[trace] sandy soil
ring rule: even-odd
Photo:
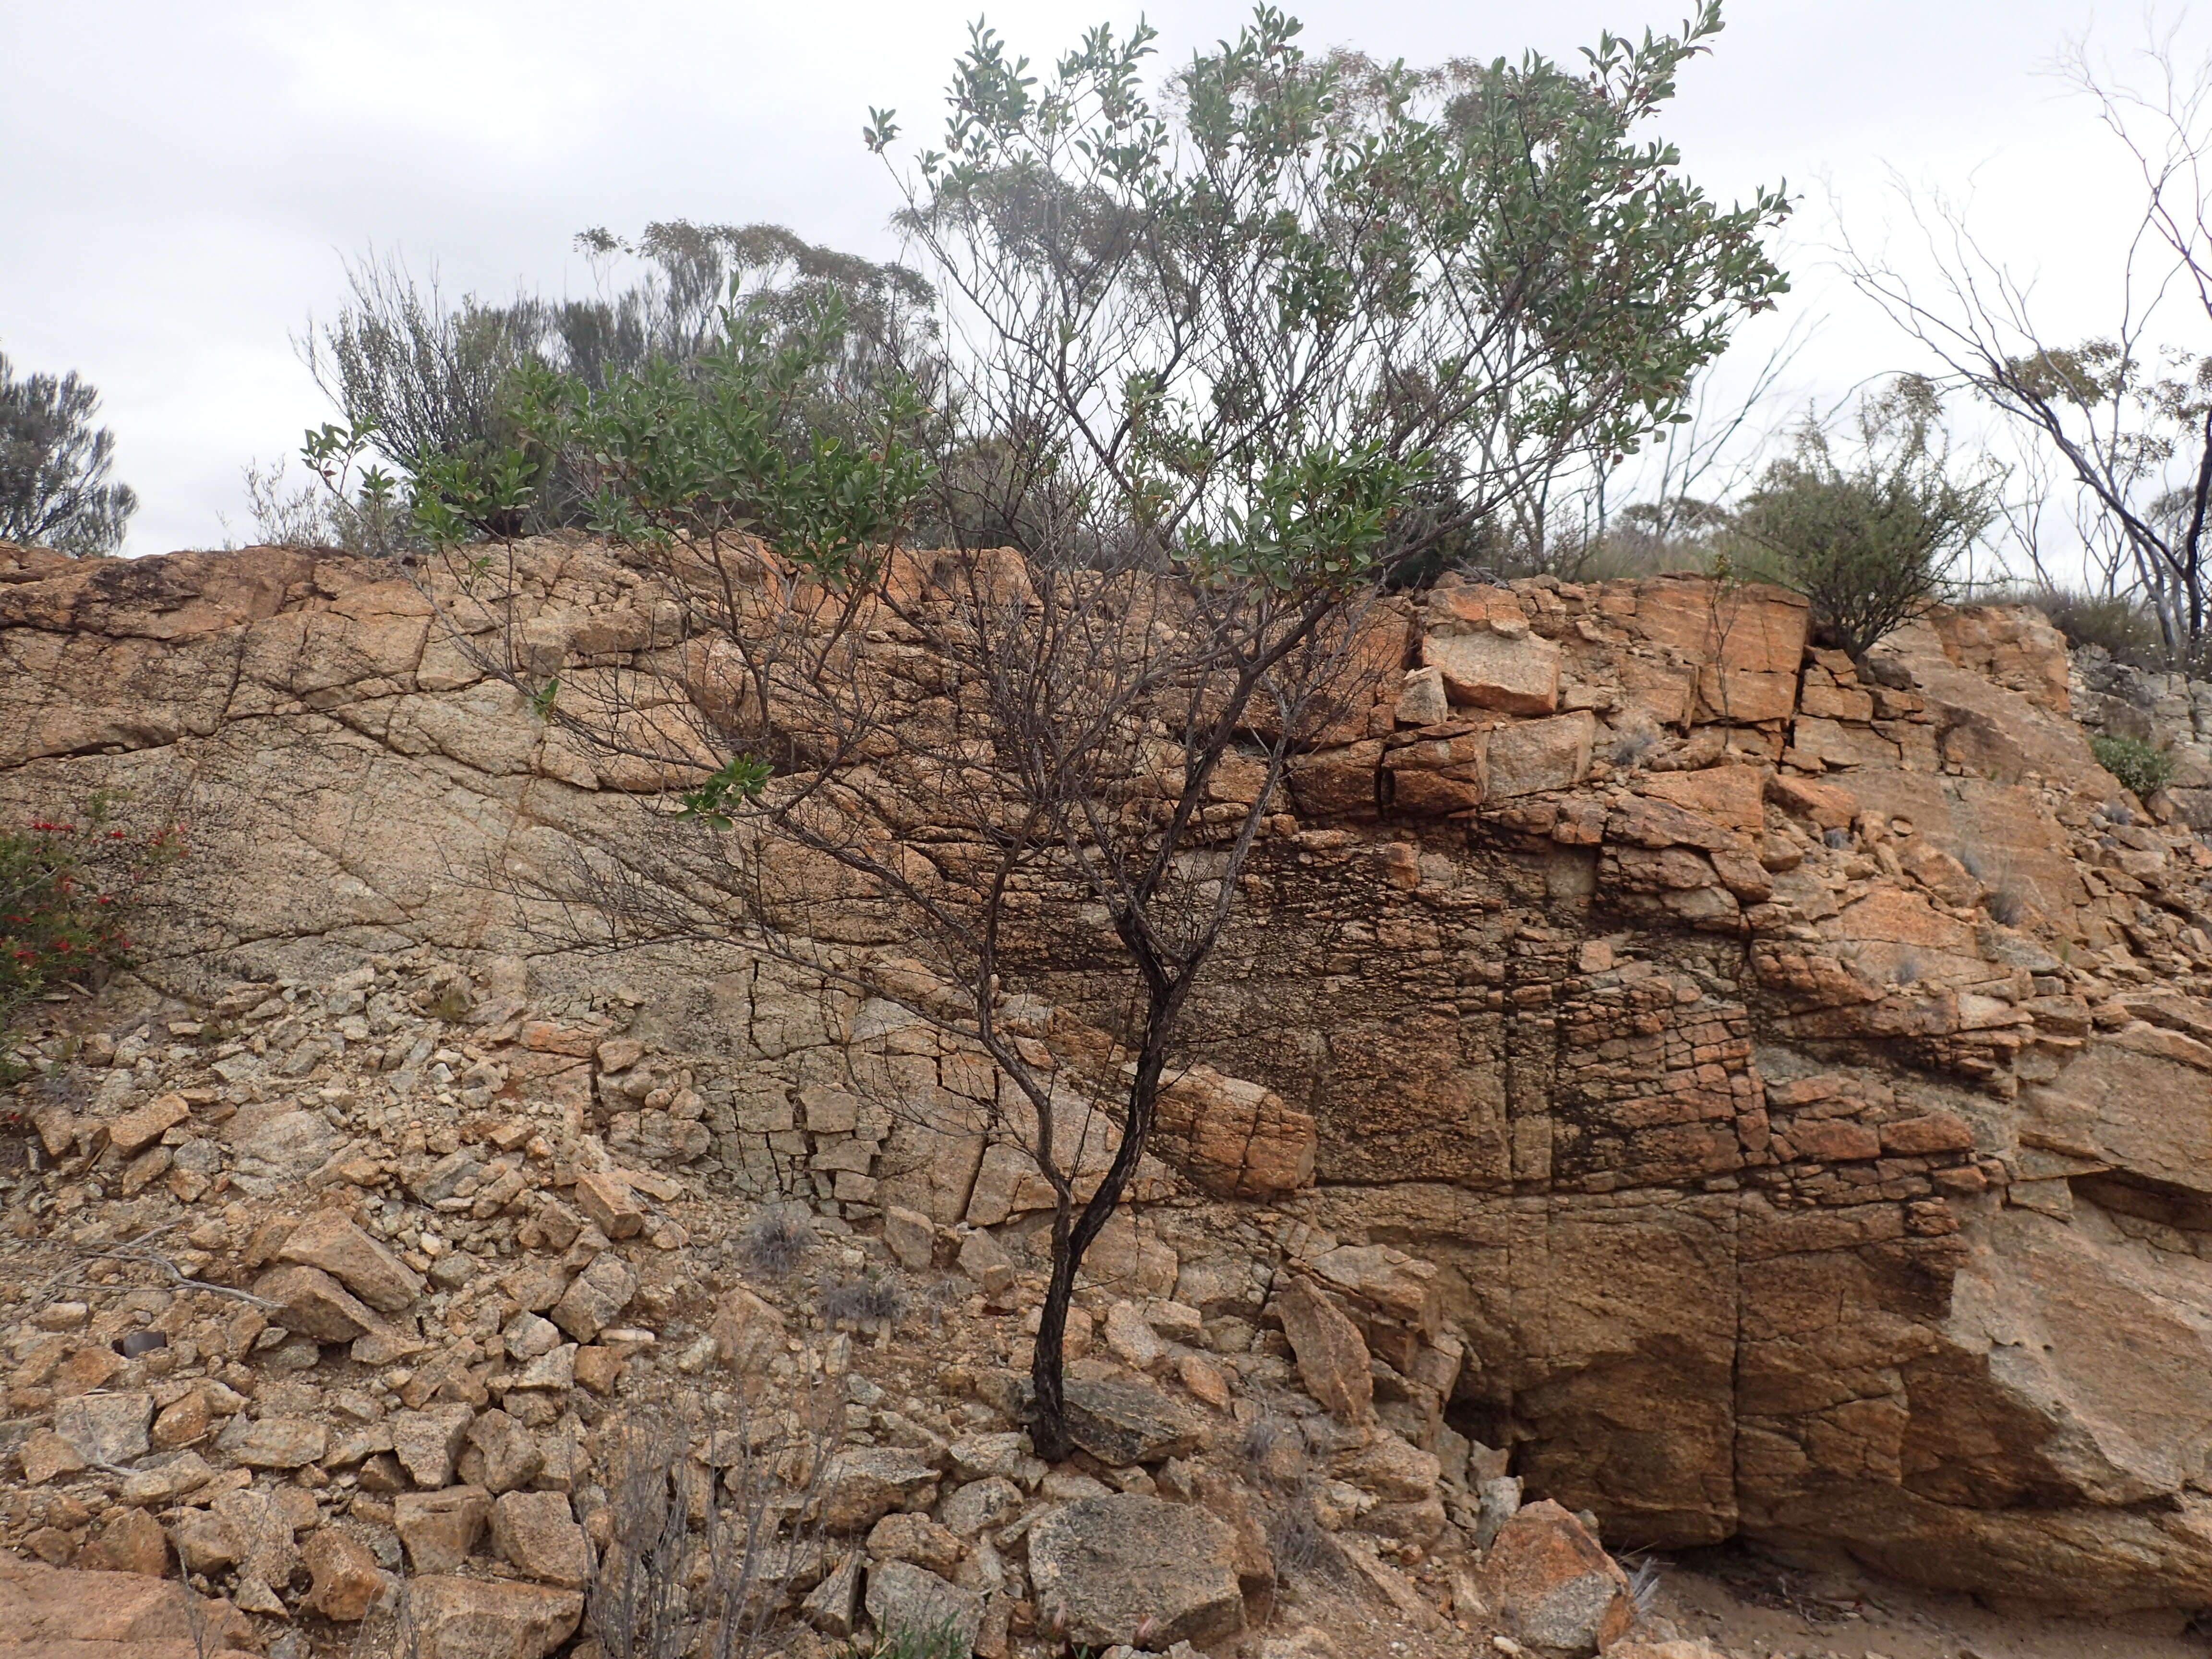
[[[2068,1620],[2032,1607],[1993,1605],[1978,1598],[1913,1589],[1838,1568],[1816,1571],[1787,1567],[1746,1550],[1723,1548],[1662,1559],[1659,1588],[1638,1636],[1702,1638],[1734,1659],[2206,1659],[2212,1655],[2212,1632],[2188,1629],[2179,1614],[2099,1620]]]

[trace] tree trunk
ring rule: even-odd
[[[1060,1462],[1073,1449],[1066,1429],[1063,1370],[1064,1334],[1079,1257],[1071,1247],[1069,1204],[1064,1202],[1056,1208],[1052,1231],[1052,1267],[1034,1347],[1030,1373],[1032,1396],[1030,1414],[1032,1445],[1036,1455],[1048,1462]]]
[[[1188,975],[1175,982],[1155,988],[1143,1047],[1131,1086],[1122,1135],[1113,1162],[1091,1198],[1073,1216],[1072,1186],[1064,1187],[1054,1218],[1052,1268],[1032,1355],[1030,1425],[1035,1454],[1048,1462],[1060,1462],[1073,1446],[1066,1430],[1063,1364],[1065,1325],[1077,1272],[1087,1249],[1107,1223],[1136,1170],[1149,1139],[1164,1060],[1165,1038],[1188,983]]]

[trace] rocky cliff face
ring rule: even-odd
[[[1360,1323],[1389,1422],[1417,1446],[1506,1446],[1531,1491],[1595,1513],[1615,1545],[1834,1545],[1902,1577],[2107,1608],[2212,1606],[2212,1000],[2211,852],[2161,804],[2126,801],[2073,720],[2063,642],[2032,611],[1944,611],[1886,641],[1864,669],[1808,645],[1802,605],[1776,590],[1667,577],[1631,584],[1440,587],[1376,624],[1370,697],[1332,745],[1304,758],[1247,881],[1250,900],[1203,1007],[1218,1071],[1194,1078],[1147,1197],[1206,1192],[1227,1225],[1245,1216]],[[614,841],[635,803],[442,638],[408,572],[267,548],[83,566],[27,553],[0,559],[0,807],[22,816],[118,787],[193,817],[196,848],[144,977],[173,996],[225,1006],[368,974],[344,1013],[240,1032],[213,1086],[260,1105],[347,1068],[460,1118],[518,1097],[553,1107],[626,1164],[674,1170],[707,1191],[801,1192],[870,1227],[891,1206],[1018,1242],[1040,1202],[1011,1153],[956,1127],[994,1080],[923,1030],[747,962],[665,955],[607,963],[551,951],[488,870],[556,866],[567,848]],[[532,544],[514,622],[548,660],[585,669],[638,649],[666,619],[652,586],[603,548]],[[406,1025],[377,988],[430,957],[452,964],[453,1048]],[[1167,1297],[1190,1267],[1142,1216],[1113,1243],[1128,1284]],[[91,1113],[139,1109],[154,1080],[116,1066]],[[1091,989],[1073,976],[1039,1028],[1079,1024]],[[222,1173],[240,1189],[282,1177],[230,1158]],[[947,1133],[910,1127],[935,1102]]]

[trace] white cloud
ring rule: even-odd
[[[870,104],[896,106],[911,136],[935,129],[943,82],[978,0],[872,0],[825,7],[652,0],[617,9],[569,1],[427,0],[330,10],[251,0],[180,7],[167,0],[79,0],[0,9],[0,345],[22,368],[78,369],[103,390],[124,476],[145,499],[130,545],[137,553],[219,542],[218,511],[241,514],[240,465],[288,453],[326,412],[287,338],[343,294],[342,257],[376,246],[439,267],[448,289],[583,287],[590,278],[569,238],[590,223],[631,231],[658,217],[781,221],[812,239],[884,253],[893,191],[857,136]],[[2082,12],[2050,0],[1942,0],[1814,8],[1797,0],[1736,0],[1713,56],[1690,67],[1664,125],[1698,179],[1725,195],[1783,176],[1810,193],[1793,240],[1800,307],[1835,313],[1799,370],[1806,391],[1905,364],[1906,349],[1821,269],[1826,174],[1857,229],[1878,230],[1890,212],[1881,168],[1977,191],[1974,211],[1991,241],[2037,268],[2063,332],[2094,326],[2124,221],[2126,173],[2087,117],[2033,70]],[[1607,27],[1670,26],[1690,0],[1568,0],[1540,9],[1500,0],[1334,0],[1298,7],[1310,40],[1420,61],[1538,50],[1565,57]],[[1130,18],[1134,8],[1024,2],[991,9],[991,21],[1032,58],[1048,58],[1097,17]],[[1235,29],[1243,6],[1197,0],[1165,20],[1164,59]]]

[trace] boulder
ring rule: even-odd
[[[937,1461],[913,1451],[892,1448],[853,1448],[836,1454],[824,1479],[823,1524],[832,1533],[863,1532],[895,1510],[926,1508],[934,1498],[939,1471]]]
[[[1024,1500],[1021,1489],[1006,1477],[995,1475],[962,1485],[945,1497],[939,1512],[943,1527],[959,1538],[969,1538],[1005,1523],[1022,1509]]]
[[[130,1508],[106,1525],[78,1556],[74,1565],[88,1570],[137,1573],[160,1578],[167,1573],[170,1546],[160,1523],[143,1509]]]
[[[469,1425],[467,1433],[471,1449],[460,1460],[471,1481],[495,1495],[526,1486],[537,1479],[544,1464],[544,1450],[536,1436],[507,1412],[496,1408],[479,1413]]]
[[[307,1605],[310,1609],[335,1622],[358,1622],[376,1607],[392,1587],[392,1582],[381,1570],[368,1545],[336,1526],[323,1526],[313,1532],[301,1553],[313,1578]]]
[[[928,1638],[944,1632],[950,1638],[940,1650],[918,1642],[915,1650],[963,1654],[972,1651],[983,1617],[983,1598],[975,1591],[955,1585],[910,1562],[894,1560],[879,1563],[867,1570],[865,1604],[878,1633],[879,1644],[896,1650],[900,1637]]]
[[[225,1601],[199,1598],[179,1583],[138,1574],[59,1569],[0,1551],[0,1654],[9,1659],[240,1659],[240,1650],[259,1644],[251,1623]]]
[[[1373,1386],[1367,1347],[1357,1327],[1304,1276],[1292,1274],[1274,1303],[1297,1358],[1299,1375],[1308,1392],[1346,1426],[1361,1430],[1374,1425]]]
[[[831,1637],[846,1638],[853,1634],[857,1626],[865,1558],[864,1552],[855,1550],[848,1552],[805,1597],[799,1608],[800,1617],[809,1625]]]
[[[1187,1456],[1200,1448],[1205,1437],[1204,1426],[1166,1393],[1148,1384],[1132,1381],[1069,1377],[1063,1387],[1067,1430],[1076,1444],[1111,1468],[1153,1463],[1172,1457]]]
[[[382,1322],[333,1275],[317,1267],[295,1265],[273,1268],[259,1276],[254,1285],[254,1293],[279,1304],[281,1310],[273,1316],[287,1328],[325,1342],[349,1342],[381,1327]]]
[[[936,1226],[928,1216],[895,1204],[885,1208],[883,1236],[886,1246],[902,1266],[910,1271],[922,1272],[931,1267],[936,1246]]]
[[[566,1589],[580,1589],[587,1584],[592,1557],[582,1528],[574,1520],[568,1495],[559,1492],[510,1492],[501,1494],[492,1505],[490,1521],[492,1540],[499,1555],[531,1577]]]
[[[1480,1585],[1484,1595],[1515,1638],[1547,1656],[1579,1656],[1597,1654],[1625,1635],[1635,1617],[1634,1603],[1626,1576],[1580,1521],[1555,1502],[1546,1500],[1522,1507],[1503,1528],[1484,1561]]]
[[[352,1294],[370,1307],[389,1313],[404,1311],[423,1292],[423,1279],[386,1248],[339,1211],[325,1210],[307,1218],[292,1230],[277,1252],[278,1261],[319,1269],[338,1279]]]
[[[967,1550],[960,1537],[946,1527],[920,1514],[901,1513],[890,1515],[876,1523],[866,1540],[866,1552],[874,1561],[908,1561],[941,1577],[952,1575]]]
[[[1558,708],[1561,654],[1559,645],[1524,629],[1516,636],[1491,632],[1425,635],[1421,647],[1423,665],[1437,672],[1448,702],[1523,715],[1550,714]]]
[[[83,1395],[60,1402],[55,1407],[54,1434],[88,1463],[123,1464],[145,1454],[149,1448],[149,1426],[154,1412],[151,1395],[138,1391],[124,1391],[112,1394]]]
[[[465,1403],[434,1404],[419,1410],[395,1412],[389,1419],[391,1449],[417,1487],[439,1490],[451,1484],[455,1464],[476,1413]]]
[[[216,1442],[216,1449],[248,1468],[292,1470],[315,1462],[326,1453],[329,1432],[324,1425],[310,1419],[283,1416],[250,1419],[241,1414],[234,1418]]]
[[[577,1206],[611,1240],[634,1237],[643,1230],[645,1217],[628,1183],[611,1175],[587,1172],[577,1175],[573,1192]]]
[[[1595,733],[1595,717],[1586,710],[1546,719],[1526,720],[1498,728],[1490,734],[1486,799],[1495,801],[1530,793],[1568,788],[1582,781],[1589,773]]]
[[[775,1307],[740,1285],[730,1290],[719,1299],[710,1331],[718,1360],[745,1376],[757,1372],[783,1351],[784,1316]]]
[[[543,1659],[574,1632],[582,1613],[584,1598],[574,1591],[509,1583],[433,1575],[411,1580],[406,1601],[408,1631],[416,1659]]]
[[[1124,1300],[1115,1302],[1109,1310],[1102,1334],[1109,1349],[1122,1362],[1136,1371],[1147,1371],[1166,1357],[1167,1348],[1134,1303]]]
[[[393,1501],[393,1522],[416,1575],[453,1573],[465,1563],[482,1533],[491,1510],[491,1495],[479,1486],[462,1486],[433,1492],[397,1494]]]
[[[1243,1627],[1243,1601],[1237,1573],[1237,1536],[1227,1524],[1201,1508],[1128,1494],[1075,1500],[1046,1514],[1029,1533],[1030,1564],[1042,1626],[1064,1641],[1101,1648],[1121,1643],[1156,1652],[1180,1641],[1205,1644],[1235,1634]]]
[[[637,1276],[618,1255],[605,1250],[574,1279],[549,1311],[553,1322],[580,1343],[590,1343],[620,1316],[637,1291]]]

